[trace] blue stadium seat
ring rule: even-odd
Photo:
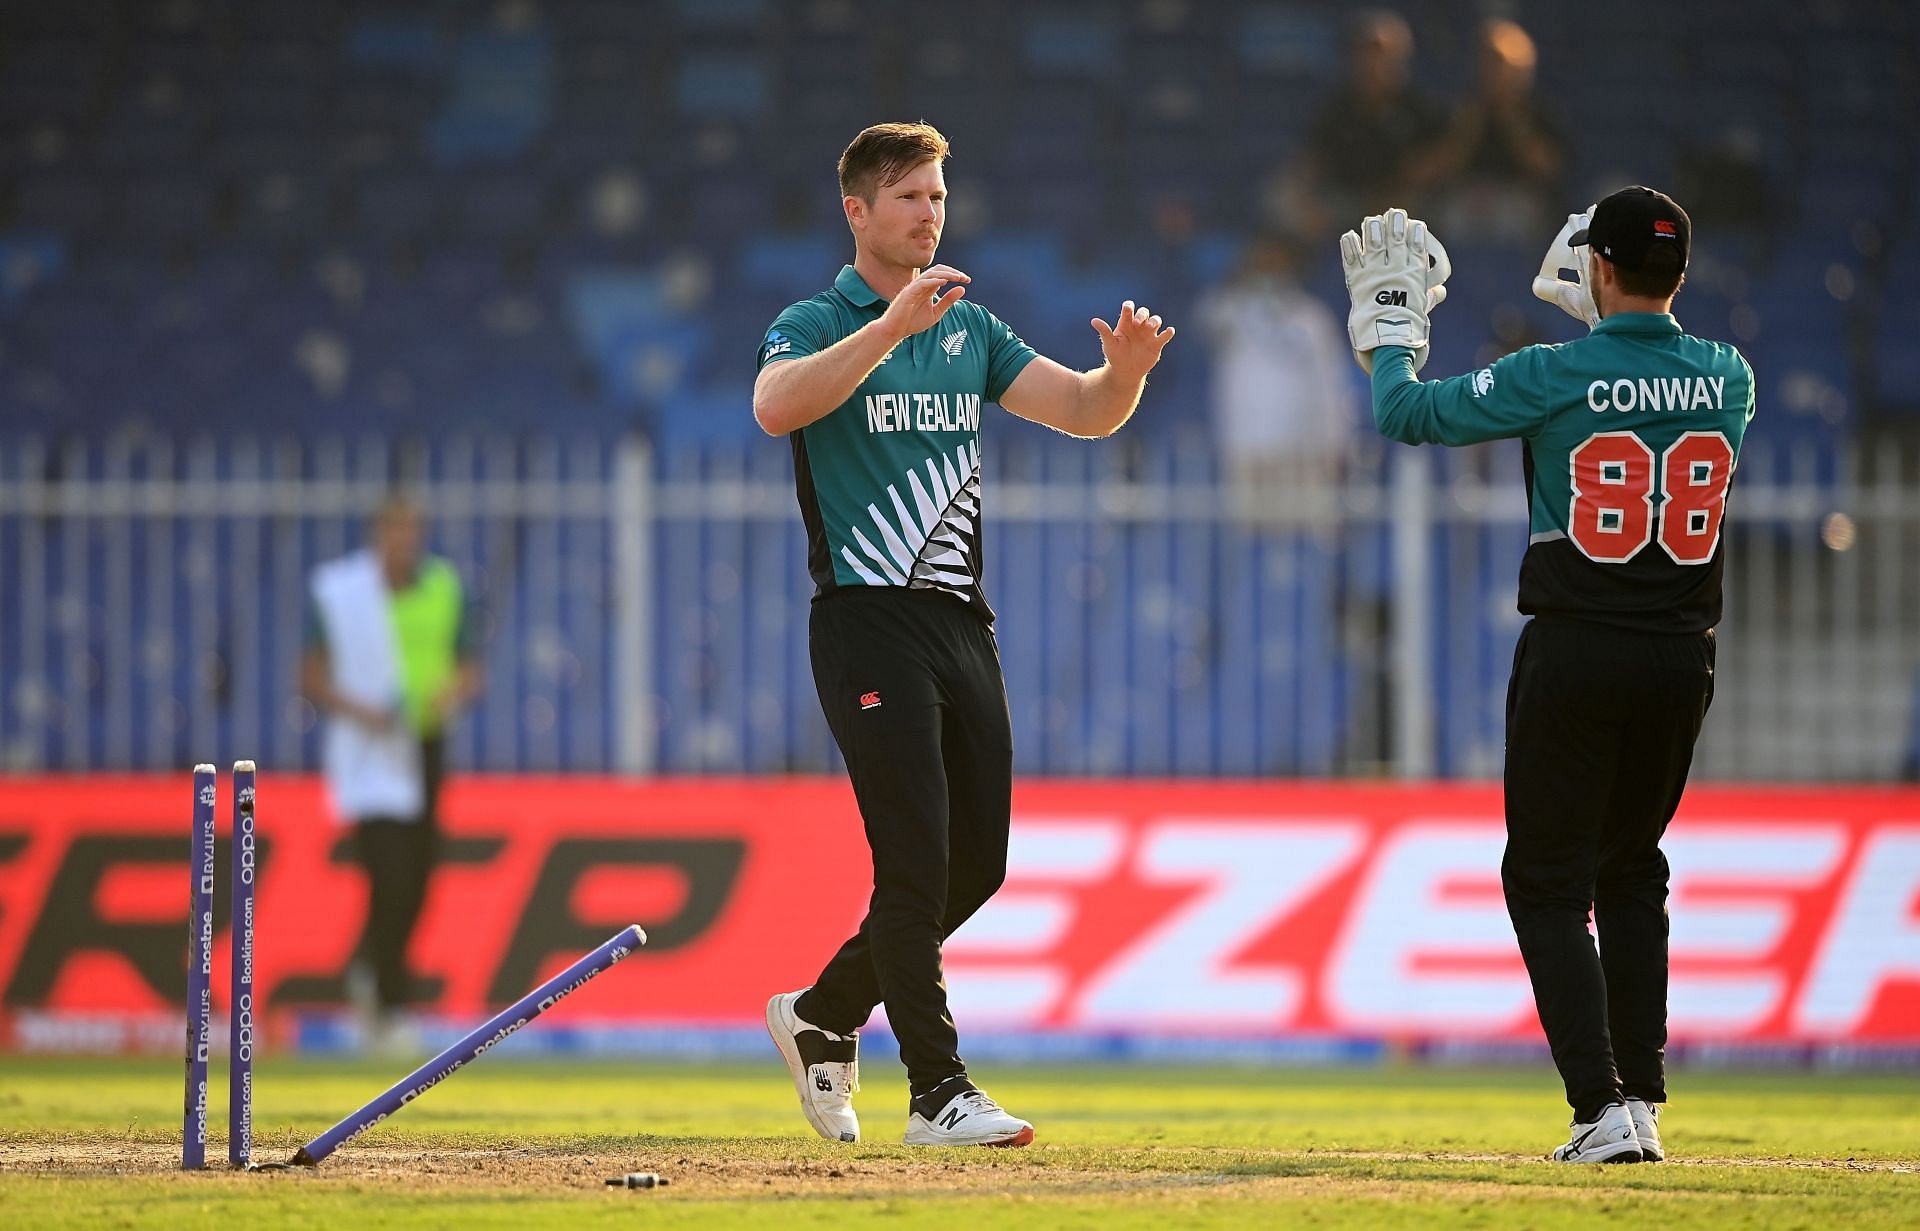
[[[768,111],[772,91],[766,64],[758,56],[731,54],[701,54],[690,57],[680,66],[675,101],[683,116],[697,118],[727,117],[739,119],[756,119]]]
[[[1319,16],[1276,5],[1246,12],[1233,44],[1244,67],[1250,72],[1285,77],[1326,78],[1336,73],[1341,62],[1341,51],[1337,31]]]
[[[105,170],[128,170],[136,173],[175,172],[197,165],[204,141],[204,126],[191,117],[156,119],[148,117],[130,117],[110,125],[100,136],[94,152],[96,165]]]
[[[59,236],[51,233],[8,232],[0,234],[0,311],[12,311],[27,303],[35,293],[60,279],[66,273],[66,244]]]
[[[1064,249],[1056,233],[1047,230],[1017,231],[1006,229],[995,231],[966,242],[964,248],[966,263],[963,267],[984,285],[1004,285],[1018,288],[1024,293],[1034,293],[1057,282],[1065,270]]]
[[[772,18],[774,10],[767,0],[673,0],[674,12],[684,30],[693,30],[717,28],[738,30],[745,29],[750,30],[764,25]]]
[[[755,236],[742,248],[735,274],[740,287],[755,292],[763,292],[792,301],[815,293],[836,274],[847,253],[848,245],[813,232],[797,235],[774,233]]]
[[[314,241],[324,234],[330,219],[332,202],[329,185],[320,174],[294,169],[276,169],[247,179],[239,184],[239,211],[236,223],[240,236],[259,239]]]
[[[124,190],[128,208],[125,215],[125,230],[128,234],[148,237],[159,242],[195,241],[212,227],[214,220],[214,193],[210,182],[195,174],[176,172],[142,177],[128,182]]]
[[[1122,58],[1122,32],[1097,12],[1062,9],[1037,13],[1028,17],[1021,39],[1022,54],[1028,69],[1037,74],[1103,77],[1120,70]]]
[[[366,176],[358,185],[356,196],[355,228],[363,235],[378,239],[421,235],[437,228],[441,216],[434,178],[413,169]]]
[[[43,42],[35,45],[34,54],[11,57],[0,73],[0,106],[10,118],[82,120],[95,103],[104,58],[101,47],[65,42]]]
[[[982,297],[1048,345],[1083,349],[1084,316],[1123,289],[1183,308],[1226,273],[1258,215],[1247,172],[1285,166],[1342,67],[1341,16],[1332,6],[1236,2],[1203,5],[1041,4],[997,29],[959,22],[917,32],[911,73],[889,67],[895,46],[862,6],[591,0],[536,6],[532,23],[510,32],[486,3],[314,5],[304,0],[208,6],[37,5],[0,68],[0,104],[15,121],[0,148],[9,226],[57,237],[73,255],[63,283],[133,320],[142,305],[197,302],[210,329],[249,333],[260,298],[317,312],[384,364],[430,349],[422,384],[457,392],[457,364],[511,351],[521,380],[566,382],[566,337],[595,359],[609,401],[726,376],[766,311],[821,287],[848,251],[831,179],[833,158],[878,99],[941,124],[957,144],[949,175],[985,229],[964,226],[958,204],[947,252],[981,278]],[[1619,75],[1543,71],[1541,87],[1578,133],[1569,180],[1670,178],[1678,156],[1744,126],[1759,135],[1761,163],[1780,186],[1820,183],[1785,226],[1713,232],[1701,247],[1746,282],[1697,285],[1680,310],[1712,333],[1747,328],[1757,349],[1848,391],[1852,314],[1867,310],[1882,393],[1908,388],[1905,305],[1871,306],[1872,263],[1851,249],[1860,222],[1897,240],[1914,180],[1914,147],[1900,126],[1912,100],[1905,39],[1920,27],[1909,5],[1868,5],[1797,13],[1774,28],[1736,21],[1738,0],[1621,0],[1617,39],[1553,7],[1525,14],[1546,60],[1617,58]],[[1526,267],[1534,254],[1488,251],[1460,273],[1438,356],[1468,363],[1486,347],[1494,313],[1538,331],[1559,323],[1497,271]],[[710,261],[720,279],[705,302],[629,299],[604,318],[581,310],[575,283],[596,266],[656,271],[675,254]],[[1414,13],[1421,80],[1453,97],[1472,74],[1469,28],[1482,6],[1449,0]],[[647,209],[627,234],[598,236],[588,208],[594,180],[612,167],[632,168],[647,185]],[[364,301],[356,310],[309,286],[313,257],[344,242],[365,269]],[[506,295],[508,255],[530,274],[516,290],[550,325],[507,336],[487,331],[482,314]],[[1153,205],[1186,203],[1203,233],[1185,245],[1155,235]],[[1826,294],[1826,267],[1838,262],[1856,284],[1847,304]],[[1157,386],[1191,400],[1197,387],[1173,360]],[[1324,261],[1308,276],[1333,303],[1345,292]],[[1806,259],[1769,274],[1764,259],[1775,245]],[[650,337],[645,381],[621,369]],[[170,269],[159,254],[195,250],[197,268]],[[42,290],[8,285],[0,293],[38,308]],[[488,164],[450,177],[428,161]],[[1671,105],[1675,82],[1690,82],[1688,106]],[[394,257],[419,267],[399,279]]]
[[[736,381],[709,386],[702,386],[674,394],[661,402],[654,418],[659,438],[665,442],[741,441],[761,434],[752,414],[753,397],[751,384]]]
[[[22,228],[82,235],[97,230],[114,215],[113,202],[96,177],[79,171],[58,170],[30,175],[17,189],[14,214],[14,223]]]
[[[463,239],[477,241],[499,241],[531,235],[539,229],[545,218],[548,206],[546,185],[522,170],[469,178],[454,190],[452,215],[455,233]]]
[[[1911,416],[1920,423],[1920,344],[1920,302],[1905,294],[1888,294],[1872,340],[1876,405],[1880,410]],[[1920,244],[1911,236],[1889,256],[1885,277],[1889,287],[1903,288],[1915,285],[1914,279],[1920,279]]]
[[[437,160],[446,165],[503,160],[524,151],[545,124],[550,112],[553,69],[552,41],[545,32],[537,29],[513,33],[473,32],[462,38],[452,77],[452,92],[444,110],[430,126],[431,147]]]
[[[347,41],[347,62],[356,66],[429,75],[443,68],[446,51],[437,23],[425,15],[382,14],[362,16],[354,22]]]

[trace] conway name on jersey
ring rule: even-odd
[[[1753,370],[1734,347],[1685,334],[1670,313],[1622,313],[1604,318],[1587,337],[1563,344],[1529,346],[1467,376],[1422,383],[1413,374],[1410,351],[1392,346],[1376,352],[1373,381],[1376,424],[1385,435],[1403,442],[1460,445],[1512,437],[1523,441],[1531,536],[1520,574],[1519,610],[1528,615],[1560,615],[1649,632],[1695,633],[1717,626],[1722,610],[1723,547],[1721,531],[1730,485],[1755,403]]]
[[[981,583],[981,486],[979,432],[982,405],[996,402],[1036,353],[990,312],[970,300],[960,300],[936,325],[902,341],[838,408],[791,435],[797,496],[809,541],[809,568],[818,597],[842,587],[869,586],[937,590],[970,603],[991,620]],[[888,304],[848,265],[829,290],[787,308],[776,318],[759,350],[759,366],[821,352],[881,316]]]

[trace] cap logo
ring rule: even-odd
[[[1656,236],[1666,238],[1677,238],[1677,228],[1674,222],[1666,220],[1654,220],[1653,226]]]

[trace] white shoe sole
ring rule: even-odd
[[[977,1139],[959,1138],[943,1135],[916,1135],[915,1130],[909,1129],[903,1138],[903,1143],[912,1146],[974,1146],[1004,1148],[1018,1148],[1027,1146],[1034,1140],[1035,1131],[1031,1125],[1026,1125],[1015,1132]]]
[[[811,1102],[806,1067],[794,1043],[792,1030],[786,1026],[780,1004],[789,994],[777,994],[769,1000],[766,1010],[766,1024],[770,1036],[786,1062],[804,1115],[817,1134],[826,1140],[844,1143],[858,1142],[858,1133],[846,1134],[823,1123]]]
[[[1577,1164],[1631,1164],[1643,1161],[1638,1139],[1610,1143],[1586,1149],[1577,1158],[1560,1158],[1555,1161]]]

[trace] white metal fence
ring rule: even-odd
[[[718,773],[823,770],[835,765],[806,664],[806,565],[785,448],[766,440],[655,451],[646,444],[452,439],[437,444],[245,442],[0,443],[0,764],[19,769],[176,768],[198,760],[253,756],[284,769],[313,765],[315,718],[295,690],[309,568],[359,543],[365,513],[397,483],[417,493],[430,515],[432,546],[456,563],[480,602],[490,689],[453,739],[457,764],[484,769]],[[997,608],[1021,772],[1059,774],[1480,776],[1498,773],[1506,667],[1519,626],[1512,595],[1526,528],[1516,455],[1392,450],[1342,483],[1326,474],[1263,493],[1252,511],[1220,486],[1205,442],[1095,446],[1024,436],[988,451],[986,585]],[[1889,779],[1911,752],[1920,643],[1920,504],[1914,457],[1879,452],[1819,475],[1811,462],[1749,455],[1735,489],[1718,695],[1699,757],[1701,775],[1737,779]]]

